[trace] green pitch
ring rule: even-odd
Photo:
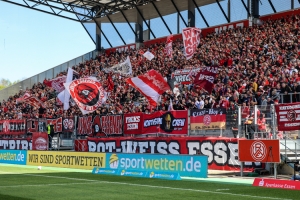
[[[78,170],[58,168],[43,167],[41,171],[36,168],[38,167],[28,166],[10,165],[0,164],[0,200],[89,200],[106,199],[137,200],[148,199],[146,200],[159,199],[183,200],[194,199],[232,200],[263,199],[277,200],[292,199],[299,199],[300,191],[293,191],[287,190],[259,188],[251,186],[249,182],[225,183],[216,182],[211,179],[171,181],[154,179],[148,179],[125,177],[97,175],[91,174],[91,170]]]

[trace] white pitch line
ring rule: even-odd
[[[229,190],[231,189],[216,189],[216,191],[220,191]]]
[[[21,175],[36,176],[51,178],[67,179],[71,180],[75,180],[88,181],[91,183],[97,183],[104,184],[102,183],[109,184],[114,184],[130,186],[145,187],[151,188],[166,189],[174,190],[189,191],[203,193],[207,193],[218,194],[235,196],[246,197],[262,199],[281,200],[290,200],[292,199],[287,199],[268,197],[259,196],[240,194],[228,193],[215,191],[203,190],[191,189],[183,188],[179,188],[163,186],[156,186],[140,184],[134,184],[122,182],[101,181],[100,181],[85,179],[79,179],[66,177],[50,176],[41,175],[31,174],[21,174],[20,172]],[[40,185],[19,185],[19,187],[23,187],[28,186],[32,187],[35,186],[43,186],[43,184],[38,184]],[[54,185],[52,186],[58,185],[62,185],[64,184],[44,184],[44,186],[49,186]],[[68,183],[64,185],[78,184],[88,184],[86,183]],[[5,187],[10,187],[8,186],[1,186],[0,188]],[[0,172],[4,172],[2,171],[0,171]]]

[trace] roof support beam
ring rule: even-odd
[[[93,20],[95,23],[98,29],[101,31],[102,35],[103,35],[110,46],[111,48],[112,46],[110,42],[104,33],[101,28],[101,25],[98,24],[96,20],[97,19],[93,19]]]
[[[188,26],[188,25],[182,16],[178,8],[173,0],[171,0],[172,3],[174,7],[179,15],[181,19],[184,23],[187,28]]]
[[[277,12],[271,0],[268,0],[269,3],[274,13],[276,13]]]
[[[115,26],[111,19],[110,18],[108,14],[107,17],[113,27],[121,39],[125,46],[126,44],[126,43],[122,36],[121,35],[118,30]]]
[[[248,14],[248,18],[249,18],[251,14],[250,13],[249,9],[246,5],[244,1],[245,0],[241,0],[242,3]]]
[[[120,8],[120,11],[122,15],[126,21],[128,25],[136,37],[137,37],[137,34],[132,27],[129,22],[129,21],[122,10]]]
[[[152,2],[152,4],[158,14],[166,27],[168,30],[171,35],[172,33],[172,32],[167,24],[162,16],[154,2]]]
[[[228,23],[230,22],[230,20],[223,9],[219,1],[220,0],[216,0],[217,3],[224,16]]]
[[[209,26],[209,25],[206,19],[201,11],[199,7],[195,1],[196,0],[192,0],[195,5],[195,6],[199,13],[205,23],[208,28]]]
[[[143,20],[143,21],[146,25],[154,38],[156,38],[156,37],[148,24],[143,16],[141,12],[138,8],[139,7],[135,5],[135,7],[140,16]]]

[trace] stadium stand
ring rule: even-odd
[[[156,108],[151,108],[146,99],[137,91],[125,83],[125,77],[115,74],[111,74],[114,83],[114,87],[109,96],[108,100],[91,115],[100,114],[109,114],[143,112],[153,112],[157,110],[168,110],[170,98],[173,102],[173,110],[200,108],[200,101],[204,101],[205,108],[220,107],[228,108],[236,104],[242,106],[244,102],[246,106],[261,105],[267,106],[278,102],[300,102],[299,94],[287,95],[287,94],[300,92],[300,48],[299,33],[300,15],[282,17],[276,20],[266,20],[263,25],[224,30],[218,34],[211,33],[202,38],[197,50],[192,59],[187,61],[182,51],[183,45],[182,40],[178,39],[173,42],[173,59],[166,58],[163,50],[165,43],[158,43],[140,48],[144,51],[150,50],[156,57],[151,61],[144,58],[139,54],[139,49],[128,49],[122,52],[111,52],[107,54],[104,53],[93,59],[72,67],[81,77],[96,76],[107,89],[109,75],[102,70],[125,60],[129,55],[133,68],[133,77],[142,74],[151,69],[158,70],[167,80],[171,80],[171,75],[175,70],[191,67],[200,68],[205,65],[218,64],[220,70],[212,94],[208,94],[203,90],[186,85],[178,85],[180,94],[176,97],[172,91],[168,91],[162,96],[161,101]],[[83,115],[75,105],[65,112],[55,99],[58,94],[52,89],[41,82],[32,87],[18,93],[1,102],[0,111],[0,119],[36,118],[40,117],[51,118]],[[16,99],[22,96],[25,92],[29,92],[45,103],[47,109],[38,109],[22,103],[16,105]],[[57,76],[66,75],[66,72],[61,72]]]

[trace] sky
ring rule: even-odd
[[[95,45],[80,23],[18,6],[4,2],[0,0],[0,78],[8,79],[12,82],[29,78],[39,73],[94,50]],[[225,19],[216,3],[210,5],[202,6],[201,10],[210,26],[227,23]],[[231,21],[235,21],[245,19],[247,14],[240,1],[232,1],[231,10]],[[119,46],[123,44],[120,38],[114,30],[111,24],[102,24],[102,29],[112,44],[112,46]],[[170,34],[159,17],[150,21],[152,30],[157,38]],[[134,43],[134,35],[129,27],[127,23],[120,24],[115,25],[127,43]],[[175,35],[177,32],[177,14],[163,16],[166,22]],[[284,10],[290,9],[290,4],[282,0],[272,0],[278,12]],[[262,15],[272,13],[272,10],[267,0],[261,0],[260,11]],[[205,28],[206,26],[204,22],[196,10],[196,27]],[[87,27],[90,31],[95,32],[95,25],[90,23]],[[108,44],[102,35],[102,47],[109,48]],[[227,11],[227,0],[223,0],[220,5]],[[186,27],[180,18],[180,30]],[[183,11],[182,16],[187,22],[187,12]],[[295,7],[300,7],[299,1],[295,0]],[[144,25],[144,31],[148,28]],[[133,28],[135,24],[130,24]]]
[[[0,79],[3,78],[8,79],[12,82],[25,79],[70,60],[94,50],[95,49],[95,45],[80,23],[40,12],[18,6],[0,1]]]

